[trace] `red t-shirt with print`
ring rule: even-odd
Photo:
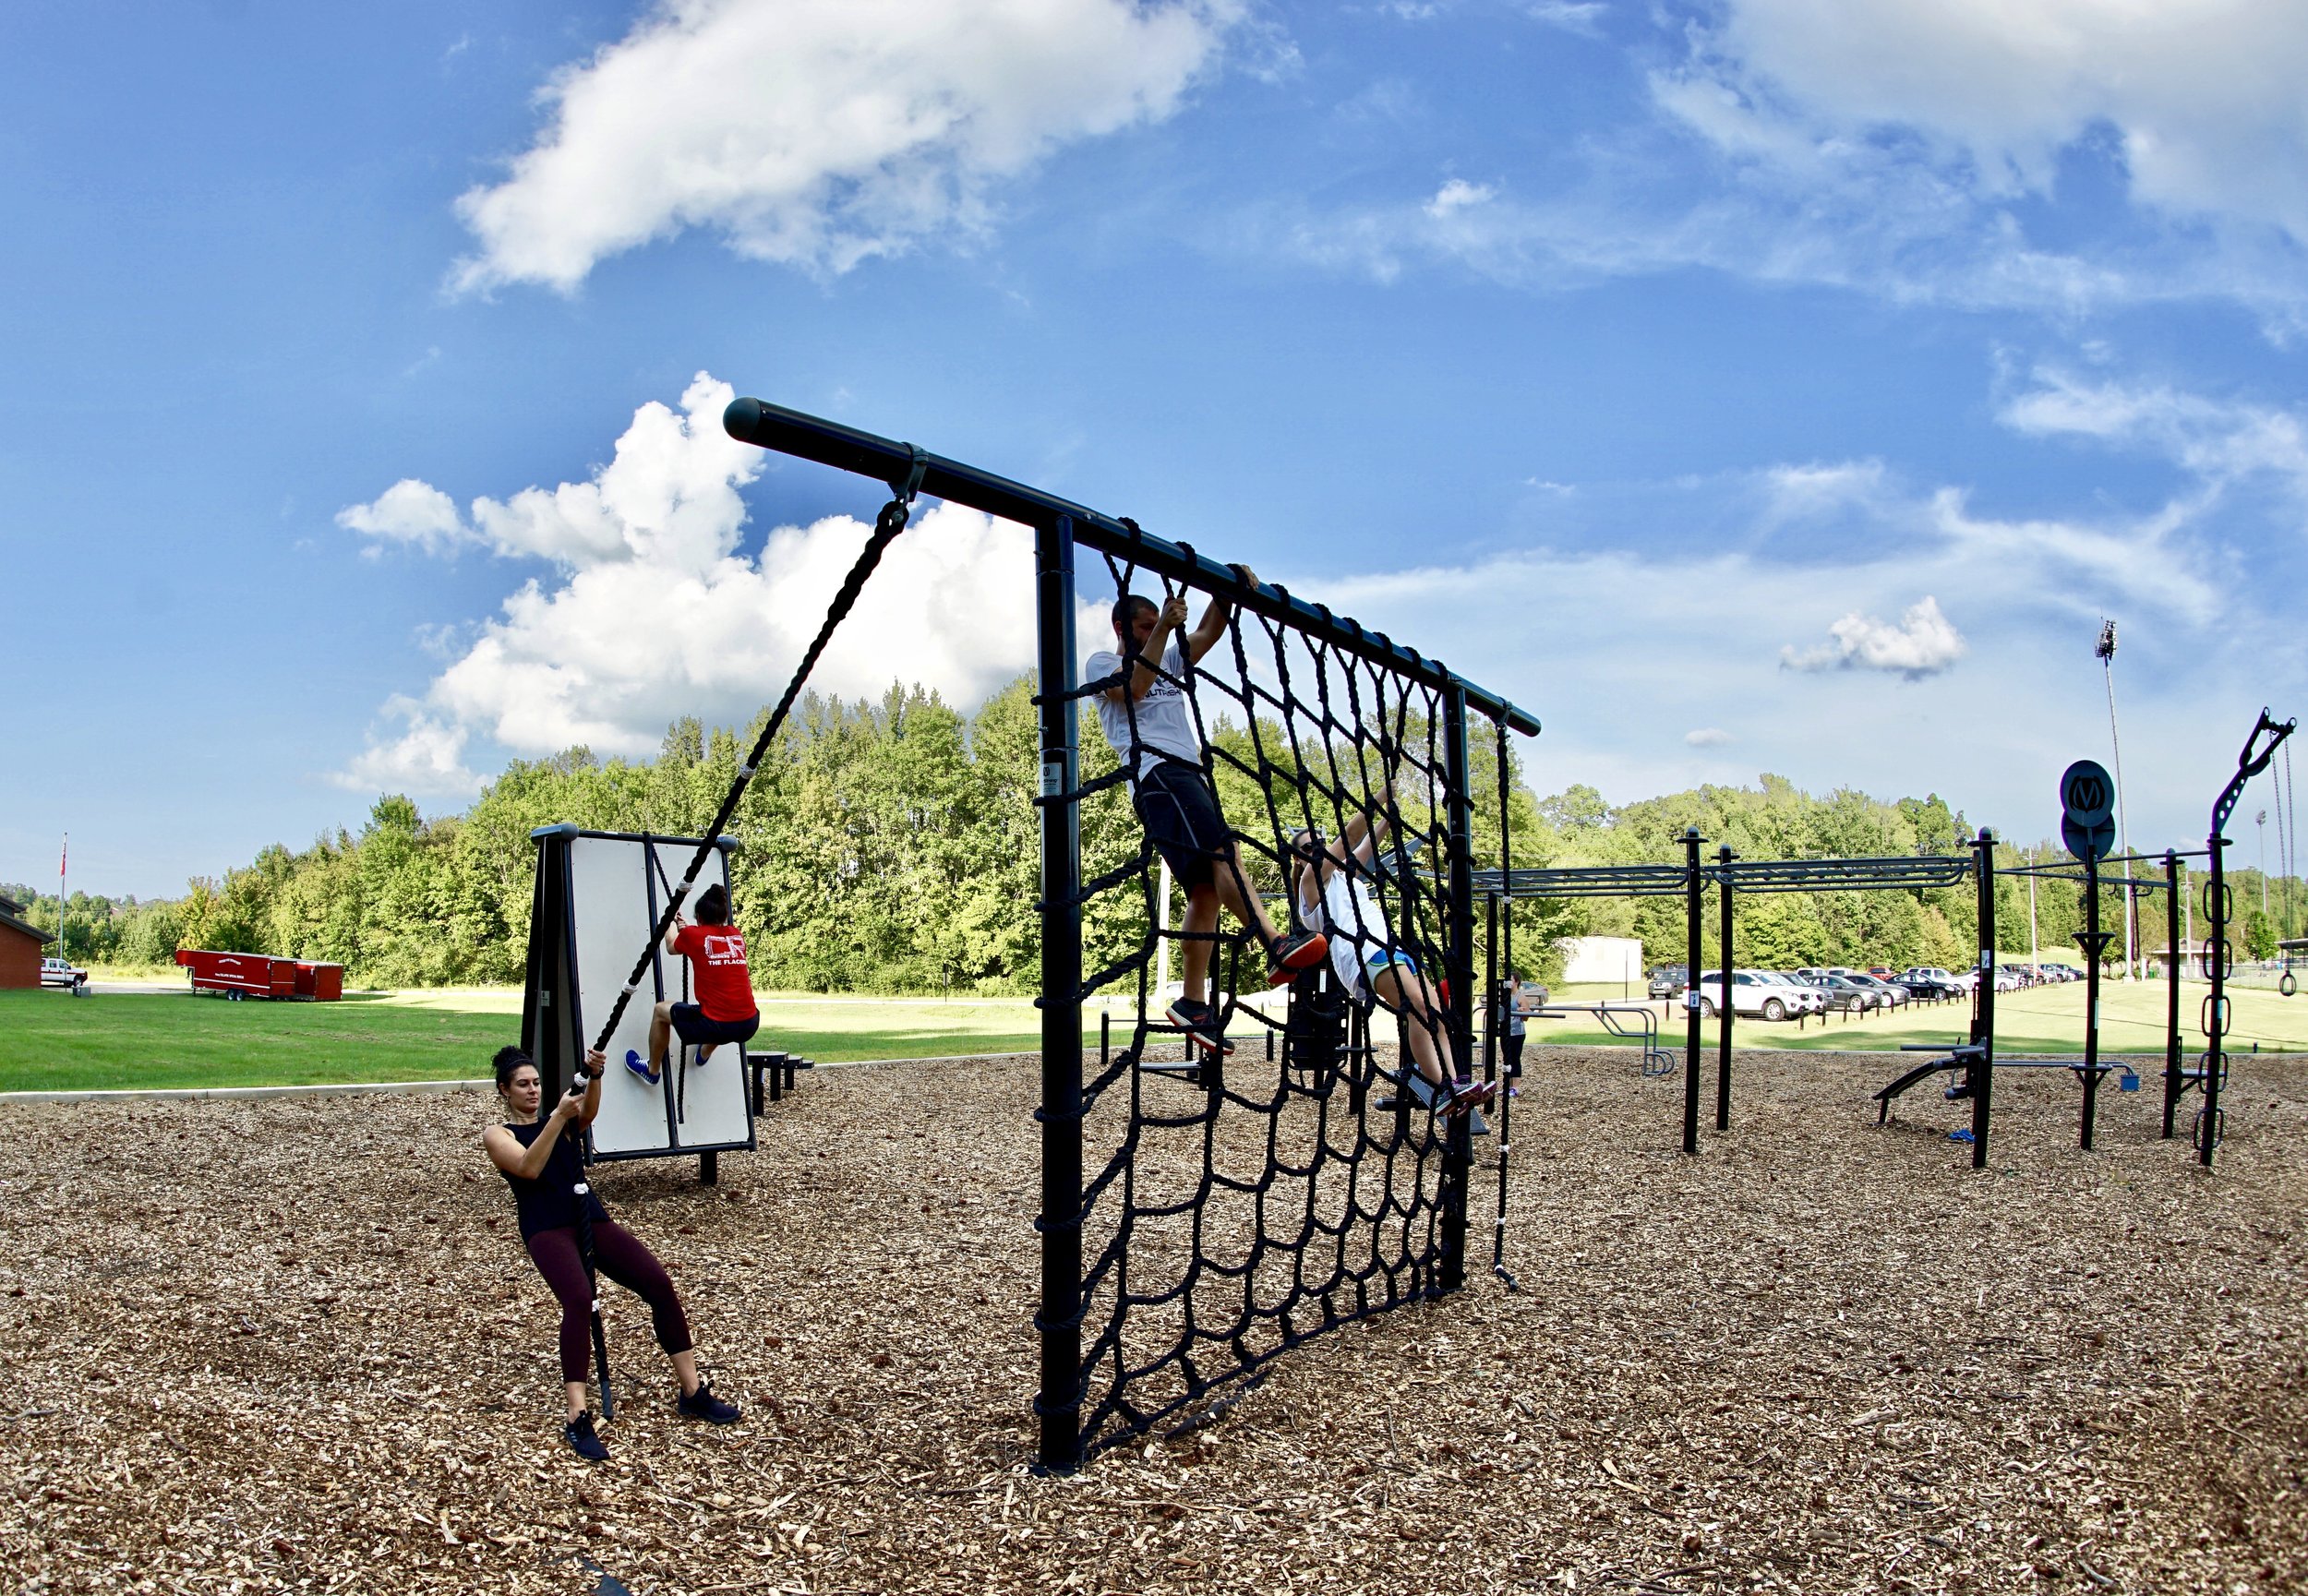
[[[751,985],[743,935],[735,926],[688,924],[677,930],[674,950],[692,962],[697,1002],[705,1018],[719,1022],[736,1022],[756,1017],[758,1011]]]

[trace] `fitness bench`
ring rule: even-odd
[[[766,1076],[769,1101],[777,1101],[796,1087],[796,1072],[817,1067],[814,1061],[796,1058],[785,1052],[749,1052],[744,1055],[745,1063],[751,1073],[751,1111],[757,1118],[763,1112],[763,1088]]]

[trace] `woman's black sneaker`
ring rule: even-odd
[[[593,1416],[586,1412],[566,1422],[563,1433],[566,1443],[583,1458],[595,1461],[607,1461],[610,1456],[607,1449],[595,1432]]]
[[[741,1414],[737,1406],[716,1397],[708,1385],[701,1381],[696,1393],[677,1397],[676,1410],[681,1416],[717,1424],[728,1424],[737,1422]]]

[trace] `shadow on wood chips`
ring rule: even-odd
[[[1521,1293],[1478,1270],[1468,1291],[1301,1348],[1222,1419],[1186,1439],[1123,1445],[1071,1481],[1030,1476],[1036,1146],[1031,1062],[949,1062],[823,1072],[763,1122],[761,1151],[725,1158],[722,1186],[699,1188],[690,1164],[610,1165],[598,1178],[611,1208],[668,1262],[719,1388],[747,1410],[728,1431],[683,1423],[637,1301],[608,1292],[619,1402],[609,1466],[587,1468],[560,1447],[552,1311],[476,1141],[494,1102],[482,1095],[0,1109],[0,1561],[25,1590],[594,1591],[604,1570],[634,1591],[2278,1591],[2308,1588],[2308,1357],[2303,1356],[2308,1089],[2299,1064],[2239,1060],[2220,1169],[2208,1176],[2158,1135],[2153,1091],[2104,1097],[2098,1151],[2074,1148],[2076,1091],[2064,1074],[1999,1082],[1995,1169],[1975,1174],[1936,1098],[1876,1128],[1868,1095],[1899,1062],[1854,1055],[1741,1054],[1734,1131],[1680,1159],[1674,1089],[1641,1085],[1623,1053],[1551,1049],[1535,1056],[1518,1108],[1508,1248]],[[1486,1234],[1497,1176],[1477,1174],[1476,1235]]]

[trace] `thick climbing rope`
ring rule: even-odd
[[[889,545],[906,529],[928,462],[924,451],[908,445],[912,463],[906,477],[891,483],[893,497],[877,516],[874,530],[833,601],[825,618],[706,830],[680,882],[659,914],[650,939],[636,960],[593,1046],[595,1050],[605,1050],[645,975],[649,973],[655,952],[682,906],[723,832],[728,826],[751,780],[763,762],[833,634],[850,611]]]

